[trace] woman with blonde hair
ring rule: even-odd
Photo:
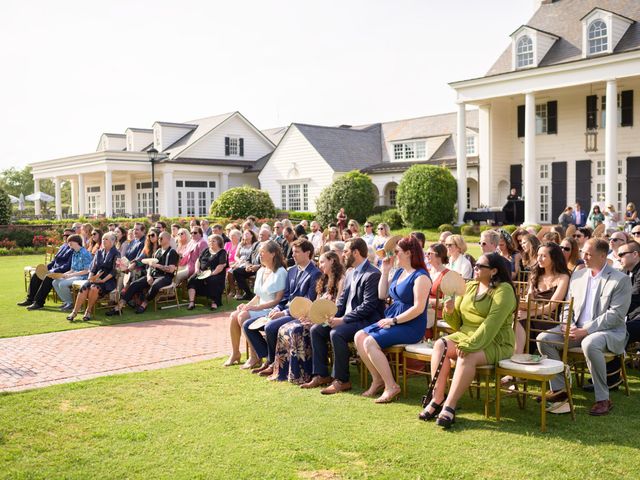
[[[180,258],[175,280],[176,284],[180,284],[184,280],[188,278],[195,270],[195,261],[190,254],[193,245],[191,241],[191,236],[189,232],[186,228],[179,228],[176,237],[176,250]]]
[[[449,261],[447,268],[460,274],[466,281],[473,277],[473,269],[471,263],[468,258],[464,255],[467,250],[467,244],[462,236],[454,234],[447,237],[444,244],[447,250]]]
[[[242,238],[242,231],[235,229],[233,229],[228,232],[229,242],[225,242],[224,248],[227,252],[229,266],[235,264],[238,247]],[[234,278],[230,267],[228,267],[226,273],[226,278],[228,289],[228,296],[235,296],[236,292],[236,287]]]
[[[91,239],[91,235],[94,229],[91,223],[86,223],[82,225],[81,232],[81,236],[82,234],[84,244],[83,245],[87,250],[91,252],[89,248],[89,246]]]

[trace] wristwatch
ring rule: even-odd
[[[397,319],[397,317],[393,317],[392,322],[395,326],[396,325],[398,324]]]

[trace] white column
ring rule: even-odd
[[[161,216],[170,217],[175,216],[174,209],[175,211],[175,202],[176,200],[174,179],[172,171],[164,171],[163,174],[162,196],[160,204],[160,211],[158,212]]]
[[[457,143],[456,147],[457,161],[456,167],[457,177],[457,184],[458,224],[462,224],[467,205],[467,169],[466,146],[466,105],[462,102],[458,102],[457,121]]]
[[[525,128],[524,151],[524,170],[523,174],[524,178],[525,208],[524,224],[533,224],[537,223],[537,204],[535,192],[536,178],[535,164],[536,160],[535,140],[536,132],[535,103],[535,92],[527,92],[525,96]]]
[[[74,215],[78,213],[77,206],[78,208],[78,194],[77,183],[76,179],[72,178],[68,181],[70,182],[71,194],[71,214],[75,214]]]
[[[105,209],[105,215],[109,218],[113,216],[112,203],[112,173],[109,169],[105,173],[105,179],[104,183],[105,187],[104,196],[103,194]]]
[[[58,177],[54,177],[53,182],[54,180],[55,202],[55,211],[57,220],[62,218],[61,192],[61,182]]]
[[[613,204],[617,205],[618,154],[617,149],[617,80],[607,80],[606,89],[606,117],[605,140],[605,205]]]
[[[478,112],[479,141],[478,144],[479,168],[478,182],[479,194],[479,203],[488,206],[493,205],[493,191],[496,187],[492,178],[491,137],[491,130],[492,126],[491,117],[491,104],[479,105]]]
[[[86,190],[84,182],[84,178],[82,174],[78,174],[78,213],[80,217],[84,216],[86,214],[85,205],[86,194]]]
[[[41,205],[39,200],[34,201],[34,207],[35,215],[41,215]],[[34,179],[34,193],[36,193],[40,191],[40,180],[35,178]]]
[[[224,192],[228,189],[228,186],[229,174],[225,172],[224,172],[220,174],[220,187],[218,195],[222,194]]]

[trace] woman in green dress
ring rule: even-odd
[[[513,328],[513,314],[517,306],[516,294],[512,282],[508,263],[497,253],[480,256],[474,268],[474,281],[468,282],[464,296],[444,301],[444,320],[456,331],[435,343],[432,355],[431,374],[435,376],[446,342],[446,355],[434,389],[432,399],[419,416],[425,421],[438,417],[436,423],[444,428],[448,428],[455,422],[455,409],[458,401],[474,379],[477,366],[496,364],[500,360],[508,358],[513,354],[515,340]],[[447,380],[451,368],[449,360],[456,360],[456,366],[449,393],[445,395]]]

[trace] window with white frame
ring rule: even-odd
[[[229,155],[238,155],[238,145],[239,141],[238,138],[234,137],[229,137]]]
[[[389,205],[392,207],[396,207],[397,203],[397,191],[395,187],[393,187],[388,190],[389,195]]]
[[[123,215],[126,213],[125,196],[125,184],[119,184],[117,185],[112,185],[112,210],[114,215]]]
[[[521,68],[533,65],[534,61],[533,50],[533,43],[532,39],[528,36],[524,36],[517,41],[516,55],[516,68]]]
[[[547,103],[541,104],[536,104],[536,134],[546,134],[548,127],[548,120]]]
[[[605,174],[605,161],[603,160],[597,160],[596,163],[596,176],[604,176]]]
[[[617,207],[616,205],[618,215],[622,216],[623,210],[623,185],[620,181],[617,184]]]
[[[87,188],[87,211],[89,214],[96,215],[100,213],[101,201],[100,186],[91,186]]]
[[[539,171],[540,180],[539,191],[539,203],[540,207],[539,212],[540,217],[539,221],[542,223],[547,223],[550,219],[550,171],[549,164],[539,164]]]
[[[309,208],[308,203],[308,184],[304,183],[305,184],[289,184],[281,185],[281,206],[283,210],[304,211],[308,211]]]
[[[426,159],[426,141],[417,141],[415,142],[410,142],[396,143],[393,145],[394,151],[394,160],[421,160]]]
[[[588,28],[588,44],[589,54],[595,54],[608,51],[608,42],[607,27],[604,21],[597,19],[590,24]]]
[[[606,127],[606,96],[601,96],[601,121],[600,125],[602,129]],[[621,127],[622,121],[621,95],[619,92],[617,95],[617,125]]]
[[[596,192],[595,201],[597,202],[604,201],[606,193],[605,184],[604,182],[599,182],[597,183],[596,184]]]
[[[467,135],[466,138],[466,154],[469,155],[475,155],[477,154],[476,143],[476,136],[474,135]]]
[[[179,216],[207,216],[209,208],[215,197],[216,181],[198,180],[186,180],[176,180],[175,183],[177,198],[177,207]]]
[[[549,165],[547,164],[541,164],[539,169],[540,177],[541,180],[548,180],[549,178]]]
[[[152,186],[151,182],[137,182],[136,185],[137,214],[147,215],[151,213],[153,209],[152,198]],[[159,201],[158,181],[154,182],[155,192],[155,212],[158,213]]]

